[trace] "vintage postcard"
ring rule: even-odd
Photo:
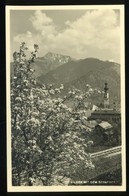
[[[125,45],[124,30],[124,5],[95,5],[79,6],[6,6],[6,59],[7,119],[7,184],[8,192],[30,192],[87,191],[126,191],[126,149],[125,110],[125,53],[124,49]]]

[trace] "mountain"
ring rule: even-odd
[[[103,89],[104,91],[104,85],[106,80],[108,82],[108,86],[110,95],[110,102],[112,105],[114,101],[118,103],[116,104],[120,104],[120,77],[114,70],[110,73],[106,71],[106,72],[100,70],[96,71],[92,70],[94,71],[91,71],[86,74],[78,79],[75,80],[65,84],[64,94],[71,88],[75,88],[79,89],[83,91],[85,91],[87,87],[86,88],[86,84],[90,84],[92,88],[97,88],[102,91]],[[92,97],[92,102],[95,104],[103,102],[103,97],[101,95],[97,95],[99,96]]]
[[[98,89],[103,90],[105,81],[109,82],[108,83],[109,88],[111,97],[115,99],[119,102],[120,98],[120,66],[118,63],[107,61],[103,61],[98,59],[92,58],[88,58],[76,61],[71,61],[62,65],[59,67],[50,72],[45,75],[41,75],[38,79],[41,83],[46,83],[44,84],[51,83],[55,83],[55,86],[59,86],[61,83],[65,85],[64,94],[69,90],[69,89],[73,87],[77,88],[81,90],[85,90],[86,89],[86,85],[87,83],[91,85],[91,86],[95,88],[100,88]]]
[[[90,74],[91,72],[93,76],[90,80],[94,80],[94,76],[95,76],[93,73],[94,71],[96,73],[101,71],[101,75],[106,74],[107,77],[110,77],[111,74],[112,76],[114,72],[115,76],[119,78],[120,74],[120,65],[116,63],[107,61],[103,61],[98,59],[92,58],[88,58],[84,59],[76,61],[71,61],[62,65],[59,67],[50,72],[45,75],[41,75],[38,79],[40,82],[47,83],[53,83],[58,84],[62,83],[65,84],[73,81],[77,79],[77,81],[80,77],[85,76]]]
[[[112,61],[104,61],[94,58],[89,58],[77,60],[72,59],[70,56],[67,56],[59,54],[48,52],[45,56],[41,57],[38,57],[32,65],[32,66],[35,70],[35,76],[40,84],[55,83],[55,86],[59,86],[62,83],[65,87],[62,93],[63,94],[67,93],[70,88],[77,88],[83,91],[86,90],[86,84],[90,84],[93,88],[98,88],[103,91],[105,81],[109,82],[108,83],[111,99],[112,97],[115,101],[120,102],[120,64],[116,63]],[[11,71],[13,74],[13,63],[11,63]],[[94,101],[94,104],[100,99],[96,97]]]
[[[33,68],[35,69],[35,73],[34,74],[36,78],[40,76],[40,75],[44,75],[48,73],[49,71],[53,70],[63,64],[72,61],[72,58],[69,56],[67,56],[63,55],[50,52],[48,52],[45,56],[41,57],[38,57],[32,65],[32,69]],[[11,71],[13,74],[13,63],[11,63]]]
[[[35,71],[36,69],[36,77],[42,74],[44,75],[48,73],[49,71],[53,70],[63,64],[68,62],[72,61],[72,58],[69,56],[67,56],[63,55],[50,52],[48,52],[45,56],[37,58],[35,61],[34,66]],[[37,69],[38,67],[38,71]]]

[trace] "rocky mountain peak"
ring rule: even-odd
[[[47,59],[50,61],[57,62],[60,64],[63,64],[68,62],[72,60],[72,58],[71,57],[66,55],[62,55],[57,53],[47,52],[49,53],[45,54],[46,55],[42,58]]]

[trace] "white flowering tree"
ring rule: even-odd
[[[32,62],[33,64],[39,46],[34,45],[34,50],[31,54],[31,56],[28,61],[26,55],[27,47],[23,42],[20,47],[20,51],[14,53],[14,74],[11,80],[11,115],[12,137],[12,184],[15,186],[25,185],[30,186],[35,185],[39,182],[43,185],[54,185],[65,184],[65,180],[75,175],[82,165],[86,169],[93,169],[94,167],[86,150],[89,143],[88,138],[83,138],[81,133],[84,131],[88,134],[88,130],[84,122],[86,119],[85,114],[86,110],[84,109],[83,104],[88,97],[96,93],[96,90],[91,89],[91,87],[87,85],[87,91],[83,93],[76,89],[71,90],[67,95],[61,98],[57,96],[64,87],[62,83],[57,89],[51,84],[39,86],[33,76]],[[66,103],[68,99],[72,99],[74,102],[73,108],[68,107]]]

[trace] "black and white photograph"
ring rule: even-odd
[[[89,5],[77,6],[6,6],[6,90],[7,98],[6,102],[7,106],[7,182],[8,192],[66,191],[126,191],[126,145],[125,122],[125,91],[124,26],[124,5]]]

